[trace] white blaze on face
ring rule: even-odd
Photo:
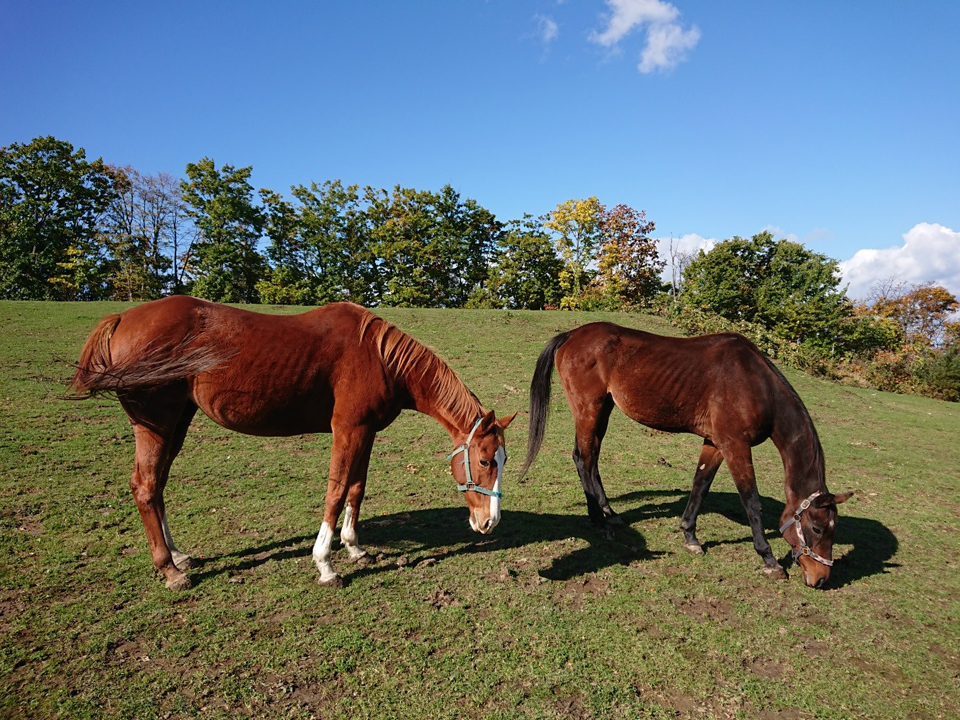
[[[499,494],[501,491],[501,481],[503,470],[506,460],[505,448],[501,445],[497,450],[494,457],[497,467],[497,475],[495,484],[493,490]],[[489,496],[489,515],[491,523],[488,531],[492,531],[500,521],[500,497]]]

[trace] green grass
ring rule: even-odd
[[[701,443],[696,437],[655,433],[614,414],[601,459],[605,488],[627,525],[610,538],[591,527],[572,461],[572,422],[558,385],[541,455],[524,484],[514,479],[527,439],[524,413],[509,428],[503,521],[490,538],[473,534],[448,469],[449,437],[433,419],[408,412],[378,437],[359,529],[360,541],[379,561],[359,569],[337,552],[334,564],[349,582],[341,591],[319,588],[309,552],[321,520],[330,437],[258,438],[235,435],[198,417],[171,474],[166,503],[178,545],[197,560],[192,591],[171,594],[152,570],[142,527],[127,486],[134,451],[130,426],[118,405],[108,400],[66,401],[62,383],[95,321],[121,304],[0,303],[0,716],[33,717],[477,717],[955,717],[960,715],[960,448],[960,405],[836,386],[798,373],[787,373],[810,410],[825,447],[830,490],[858,492],[841,510],[830,590],[806,589],[795,571],[785,583],[764,578],[732,480],[723,468],[704,506],[698,533],[708,552],[701,558],[683,552],[678,524]],[[535,358],[551,335],[600,317],[659,332],[673,332],[656,318],[602,314],[383,309],[381,314],[440,353],[487,405],[502,415],[525,408]],[[780,557],[789,554],[775,527],[783,503],[782,466],[769,442],[754,453],[770,540]]]

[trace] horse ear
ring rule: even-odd
[[[831,504],[841,504],[850,498],[854,494],[852,491],[835,495],[827,493],[816,498],[813,503],[813,506],[819,508],[825,507]]]
[[[491,410],[484,414],[478,427],[478,430],[483,434],[487,433],[496,422],[495,412]]]
[[[516,417],[519,412],[515,412],[510,415],[502,418],[501,418],[497,423],[501,429],[506,429]]]

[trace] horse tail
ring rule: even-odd
[[[69,386],[76,394],[75,399],[86,399],[97,395],[136,390],[150,390],[184,380],[208,370],[232,356],[235,352],[226,352],[207,346],[192,349],[188,346],[197,336],[189,336],[173,346],[148,344],[127,359],[118,362],[111,354],[111,340],[122,318],[122,314],[113,314],[102,319],[93,330],[83,348],[76,369]]]
[[[552,379],[555,355],[558,349],[570,337],[570,332],[565,332],[557,335],[549,341],[539,356],[531,383],[527,456],[519,473],[519,478],[523,478],[536,458],[542,444],[550,404]]]
[[[109,375],[112,364],[110,349],[110,340],[121,318],[120,314],[112,314],[102,319],[91,333],[82,350],[76,370],[69,384],[80,398],[89,397],[108,390],[103,385],[103,379]]]

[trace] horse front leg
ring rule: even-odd
[[[351,427],[345,428],[335,425],[329,477],[325,503],[324,518],[313,549],[313,559],[320,573],[319,584],[330,587],[343,587],[343,580],[335,571],[331,562],[333,538],[338,520],[350,493],[357,500],[362,499],[363,486],[371,452],[375,431],[364,427]],[[360,503],[356,502],[349,511],[345,523],[347,536],[343,539],[353,557],[355,552],[364,553],[356,543],[355,523]]]
[[[723,460],[723,456],[713,444],[705,440],[703,445],[694,477],[691,492],[680,522],[680,527],[684,535],[684,548],[695,554],[705,554],[701,543],[696,535],[696,526],[703,499],[709,490],[716,474]]]
[[[366,476],[368,463],[365,463],[360,477],[352,483],[348,491],[343,523],[340,534],[340,538],[348,552],[350,559],[362,567],[369,565],[371,561],[370,555],[359,545],[356,525],[359,519],[360,508],[364,497]]]
[[[774,556],[771,547],[764,534],[760,499],[757,487],[751,452],[749,446],[742,446],[732,451],[725,448],[723,453],[735,482],[742,503],[746,511],[751,529],[755,549],[764,562],[764,572],[772,579],[786,579],[787,575]]]

